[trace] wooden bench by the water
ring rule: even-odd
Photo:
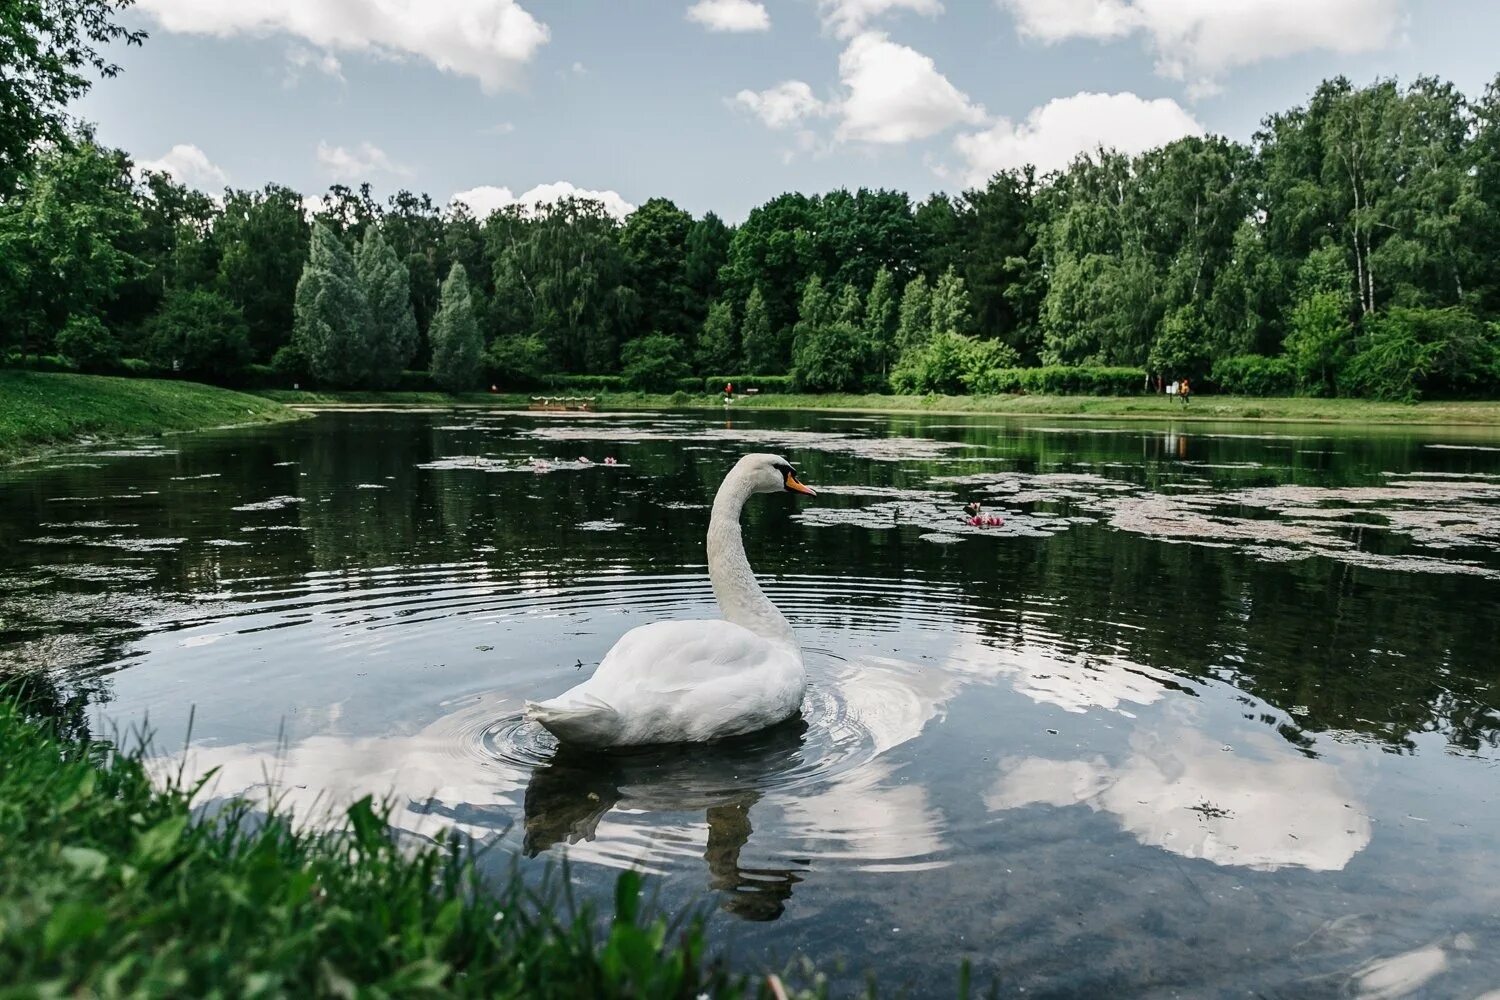
[[[567,397],[544,396],[530,398],[529,410],[536,411],[562,412],[569,411],[593,411],[596,397]]]

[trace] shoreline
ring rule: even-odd
[[[306,414],[263,397],[199,383],[6,369],[0,371],[0,469],[9,469],[47,457],[78,445],[243,427],[302,419]]]
[[[1343,399],[1204,396],[1185,406],[1166,397],[1020,396],[767,395],[758,397],[737,397],[727,411],[752,410],[947,416],[993,416],[1072,420],[1291,423],[1337,426],[1446,427],[1500,430],[1500,401],[1437,401],[1409,404]],[[528,394],[360,392],[310,392],[268,391],[264,395],[298,411],[442,408],[485,409],[506,412],[527,412]],[[598,412],[655,410],[724,413],[726,408],[712,397],[683,399],[678,395],[635,393],[597,394]]]

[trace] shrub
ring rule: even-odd
[[[271,360],[271,369],[285,380],[297,383],[311,380],[311,369],[310,362],[301,346],[295,343],[288,343],[277,350]]]
[[[1414,402],[1435,395],[1467,395],[1495,389],[1498,376],[1497,333],[1465,308],[1453,307],[1442,309],[1393,308],[1366,318],[1358,353],[1347,362],[1338,382],[1342,392],[1385,400]]]
[[[936,393],[959,394],[971,391],[972,384],[984,382],[987,371],[1013,367],[1020,359],[1014,349],[998,341],[985,341],[951,332],[933,333],[924,345],[904,353],[890,377],[892,387],[899,393]]]
[[[412,392],[430,392],[439,391],[439,386],[430,372],[417,370],[404,370],[398,378],[396,388],[401,391]]]
[[[1237,395],[1269,397],[1292,395],[1297,389],[1297,373],[1290,359],[1284,355],[1273,357],[1258,355],[1239,355],[1218,360],[1213,365],[1210,378],[1219,391]]]
[[[621,353],[622,375],[627,385],[635,389],[646,391],[666,391],[672,389],[677,380],[687,375],[687,367],[682,358],[682,344],[675,338],[659,333],[653,333],[626,343]]]
[[[71,316],[55,339],[56,350],[76,368],[85,371],[101,371],[119,368],[120,348],[118,341],[96,316],[84,314]]]
[[[483,355],[482,364],[487,380],[495,384],[506,387],[530,387],[540,384],[550,363],[547,348],[540,338],[534,335],[512,335],[498,337],[488,347]]]
[[[797,388],[817,392],[844,392],[856,390],[861,386],[869,357],[868,343],[862,331],[851,322],[834,321],[805,327],[795,344],[792,377]]]
[[[579,392],[621,392],[627,388],[624,377],[616,375],[600,375],[581,374],[577,375],[550,375],[544,381],[549,388]]]
[[[165,369],[194,377],[223,380],[233,377],[249,361],[251,354],[246,323],[238,307],[216,292],[204,290],[179,290],[169,291],[160,311],[151,321],[147,338],[148,351],[152,360]]]
[[[1286,338],[1284,348],[1302,386],[1315,395],[1330,394],[1335,386],[1339,372],[1348,356],[1352,329],[1348,315],[1346,297],[1332,292],[1318,292],[1305,297],[1294,306],[1290,319],[1291,329]]]
[[[1047,395],[1085,395],[1114,396],[1140,394],[1145,387],[1146,373],[1144,369],[1124,367],[1048,366],[1036,368],[1017,368],[989,369],[970,379],[973,392],[985,394],[1020,393]]]

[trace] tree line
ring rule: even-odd
[[[379,202],[368,187],[333,186],[311,209],[299,192],[275,184],[211,196],[134,165],[75,125],[33,123],[28,146],[0,150],[0,350],[15,356],[60,355],[81,369],[164,368],[207,379],[236,380],[251,365],[331,386],[394,387],[408,368],[430,371],[444,387],[537,385],[556,375],[620,373],[639,387],[664,388],[689,375],[787,376],[801,389],[988,392],[1077,382],[1080,369],[1111,391],[1161,378],[1210,378],[1228,391],[1412,398],[1500,392],[1500,78],[1475,100],[1427,76],[1412,83],[1325,81],[1304,105],[1268,116],[1249,144],[1218,137],[1187,137],[1134,157],[1098,148],[1057,172],[1002,171],[981,187],[918,201],[892,189],[777,195],[734,226],[654,197],[621,221],[587,198],[502,210],[483,218],[405,190]]]

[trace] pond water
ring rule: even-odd
[[[654,873],[662,904],[708,906],[713,937],[746,969],[807,954],[849,993],[873,971],[886,991],[951,995],[962,959],[1005,996],[1477,996],[1500,987],[1500,619],[1500,439],[1452,430],[1352,431],[1270,425],[1067,423],[976,418],[748,413],[560,415],[409,412],[326,412],[296,424],[80,449],[0,473],[0,656],[57,667],[56,711],[99,734],[148,726],[164,752],[188,744],[189,769],[218,768],[213,795],[274,793],[312,819],[370,791],[391,796],[394,824],[414,838],[454,827],[488,845],[486,866],[537,873],[566,854],[581,892],[604,892],[625,866]],[[608,757],[567,754],[519,714],[523,700],[554,696],[583,678],[624,630],[657,619],[714,616],[702,547],[710,500],[725,470],[747,450],[784,453],[820,497],[757,496],[744,513],[749,559],[803,641],[812,686],[800,721],[725,746]],[[1005,524],[971,528],[959,514],[975,498]]]

